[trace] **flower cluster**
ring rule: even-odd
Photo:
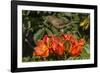
[[[42,38],[44,39],[38,40],[38,41],[35,48],[34,49],[33,55],[43,57],[47,57],[51,54],[53,54],[57,56],[63,56],[65,52],[66,47],[65,46],[65,41],[67,41],[71,43],[70,47],[68,51],[68,53],[72,56],[79,56],[81,53],[83,49],[83,45],[85,44],[85,40],[83,39],[78,40],[75,38],[76,37],[70,34],[63,34],[62,36],[58,37],[54,35],[50,36],[46,35]]]
[[[83,49],[83,45],[85,44],[85,40],[84,39],[80,39],[79,42],[73,35],[69,34],[64,34],[63,37],[65,40],[71,42],[72,47],[71,45],[69,52],[72,56],[79,56]]]

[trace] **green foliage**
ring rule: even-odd
[[[49,35],[53,35],[53,33],[50,29],[46,28],[45,29],[46,33]]]
[[[89,44],[86,44],[84,47],[84,49],[81,55],[82,58],[85,59],[89,59],[90,55],[90,49]]]
[[[43,28],[41,29],[39,29],[34,35],[33,37],[35,44],[38,40],[42,39],[43,36],[45,32],[45,29]]]
[[[51,29],[52,33],[56,35],[59,35],[59,31],[54,27],[52,25]]]

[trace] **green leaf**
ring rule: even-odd
[[[74,60],[76,58],[74,57],[70,57],[66,60]]]
[[[89,44],[86,44],[84,47],[84,49],[80,56],[83,58],[81,59],[89,59],[90,57],[90,55]]]
[[[75,13],[73,14],[72,14],[74,22],[75,21],[79,21],[80,20],[79,15],[80,14]]]
[[[27,57],[23,57],[22,60],[24,62],[29,62],[30,61],[30,57],[29,56]]]
[[[43,38],[45,31],[43,27],[42,29],[39,29],[34,35],[33,37],[35,44],[38,40],[42,39],[42,36]]]
[[[31,62],[32,61],[39,61],[40,59],[40,58],[36,56],[32,56]]]
[[[52,31],[47,28],[45,28],[46,31],[48,35],[53,35]]]
[[[53,34],[58,35],[59,35],[59,32],[55,27],[51,26],[51,31],[52,29]]]
[[[84,46],[84,50],[87,51],[85,52],[89,54],[90,53],[90,49],[89,44],[87,44]]]
[[[73,15],[71,13],[67,12],[63,14],[66,16],[71,17]]]

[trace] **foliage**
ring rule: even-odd
[[[89,48],[90,42],[89,43],[90,39],[90,15],[87,13],[79,13],[63,12],[57,12],[35,11],[23,10],[22,13],[22,18],[23,22],[22,20],[23,26],[23,62],[38,61],[49,61],[54,60],[52,61],[57,60],[72,60],[85,59],[89,59],[90,57],[90,46]],[[50,54],[49,56],[45,55],[48,57],[43,57],[34,55],[33,52],[35,52],[37,48],[39,49],[41,46],[38,47],[37,43],[38,41],[43,40],[43,39],[45,36],[46,34],[51,41],[51,36],[54,36],[58,38],[60,37],[64,43],[64,47],[67,48],[67,52],[64,51],[63,54],[65,55],[61,56],[57,56],[53,54],[54,55]],[[76,56],[71,56],[68,51],[69,49],[70,47],[71,49],[72,44],[70,42],[66,41],[65,40],[67,39],[63,39],[62,36],[62,35],[66,35],[64,34],[70,34],[74,37],[75,37],[78,42],[80,39],[84,39],[85,41],[84,45],[82,47],[83,49],[81,53],[80,53]],[[48,47],[46,43],[47,49]],[[55,40],[58,42],[60,41]],[[59,48],[58,46],[57,50]],[[61,50],[60,51],[61,53]]]

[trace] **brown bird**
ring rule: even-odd
[[[47,22],[51,24],[55,27],[59,29],[64,28],[66,25],[67,23],[68,25],[69,21],[67,18],[65,22],[63,19],[58,18],[55,16],[47,16]]]

